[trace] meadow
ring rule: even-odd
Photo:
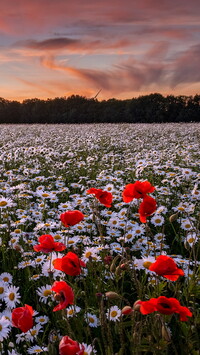
[[[0,149],[0,354],[11,355],[35,354],[66,355],[118,355],[185,354],[198,355],[200,347],[200,202],[200,123],[166,124],[24,125],[0,125],[1,138]],[[153,202],[153,208],[145,207],[144,202]]]

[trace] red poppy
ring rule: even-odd
[[[143,200],[139,207],[140,220],[142,223],[146,223],[147,222],[146,218],[155,212],[157,207],[155,199],[150,196],[146,195],[143,199]]]
[[[38,252],[41,252],[39,251],[46,253],[54,251],[61,251],[65,249],[66,249],[66,247],[63,243],[57,242],[55,242],[53,237],[52,236],[47,234],[48,235],[43,235],[38,238],[38,240],[40,243],[40,244],[33,246],[34,250]]]
[[[138,301],[136,302],[136,306],[140,305],[139,306],[139,311],[144,315],[152,313],[156,311],[160,312],[162,314],[169,315],[175,313],[179,314],[180,318],[179,317],[180,321],[186,321],[189,319],[186,317],[192,317],[192,314],[190,310],[186,307],[181,306],[180,302],[175,298],[168,298],[164,296],[161,296],[157,298],[153,298],[147,301]]]
[[[157,274],[166,278],[172,281],[176,281],[180,276],[184,276],[184,271],[181,269],[179,269],[174,261],[171,257],[165,255],[161,255],[157,257],[156,261],[149,266],[149,270],[156,272]]]
[[[12,325],[15,327],[19,328],[22,332],[26,332],[33,327],[33,315],[34,311],[32,307],[29,305],[25,304],[25,306],[24,307],[20,307],[13,309],[12,314]]]
[[[83,213],[78,210],[73,210],[75,211],[67,211],[63,213],[60,215],[60,219],[64,226],[67,227],[73,226],[82,221],[84,217]]]
[[[179,311],[179,313],[178,311],[180,317],[180,321],[186,321],[189,319],[186,317],[192,317],[192,313],[191,312],[187,307],[181,306],[180,305]]]
[[[83,355],[84,353],[84,346],[79,344],[78,342],[73,340],[69,337],[68,336],[64,336],[61,340],[59,344],[59,355]]]
[[[51,289],[52,291],[56,292],[55,299],[60,301],[60,302],[53,310],[54,312],[65,308],[70,304],[73,304],[74,300],[74,294],[72,288],[64,281],[55,281]]]
[[[129,184],[125,186],[125,189],[124,189],[122,194],[123,200],[126,203],[130,202],[135,198],[140,199],[138,198],[143,198],[145,197],[147,193],[151,193],[152,192],[155,190],[155,187],[151,185],[151,183],[147,181],[141,182],[142,181],[137,181],[133,184]]]
[[[73,276],[79,275],[81,272],[81,266],[85,267],[87,265],[81,260],[80,260],[76,254],[72,252],[68,252],[63,258],[58,258],[53,261],[54,268],[60,270],[64,272],[68,275]]]
[[[101,189],[91,188],[86,192],[89,194],[94,194],[97,199],[98,199],[100,203],[104,205],[106,207],[111,207],[113,197],[111,193],[103,190]]]
[[[156,304],[157,311],[158,311],[162,314],[169,315],[175,313],[179,313],[178,311],[180,307],[181,306],[179,301],[177,299],[173,298],[168,298],[164,296],[161,296],[157,298],[157,306]]]
[[[147,301],[139,301],[135,302],[134,307],[134,308],[139,305],[140,306],[139,308],[140,312],[144,315],[152,313],[158,309],[156,309],[157,299],[155,298],[153,298]]]

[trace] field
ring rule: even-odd
[[[198,355],[200,347],[199,335],[200,331],[200,242],[199,238],[200,214],[200,123],[182,124],[148,124],[44,125],[1,125],[0,160],[1,173],[0,182],[0,353],[7,355],[29,354],[72,355],[78,354],[117,355],[185,354]],[[72,221],[67,220],[66,211],[80,211],[84,217],[76,219],[80,212]],[[156,201],[156,207],[141,213],[144,201]],[[145,189],[138,197],[133,191],[138,180]],[[62,264],[63,257],[69,263],[68,252],[71,257],[69,272]],[[22,315],[14,317],[15,309],[21,309]],[[39,236],[51,235],[46,243]],[[162,265],[157,267],[160,259]]]

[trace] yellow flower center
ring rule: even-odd
[[[55,235],[54,238],[56,240],[60,240],[61,238],[61,236],[59,235]]]
[[[5,276],[3,279],[4,282],[8,282],[9,280],[9,278]]]
[[[5,201],[1,201],[0,203],[0,207],[3,207],[7,205],[7,202]]]
[[[155,219],[155,223],[160,223],[162,221],[159,219]]]
[[[2,329],[2,325],[0,323],[0,332]]]
[[[89,258],[92,254],[90,251],[85,254],[86,258]]]
[[[12,302],[15,298],[15,292],[14,294],[13,292],[9,294],[9,298]]]
[[[193,238],[189,238],[188,241],[190,243],[194,242],[196,240]]]
[[[3,294],[4,290],[4,287],[0,287],[0,294]]]
[[[52,294],[51,290],[44,290],[43,294],[46,298],[47,297]]]
[[[32,337],[33,336],[37,334],[37,331],[36,330],[32,330],[31,333]]]
[[[110,316],[112,317],[116,317],[117,315],[117,311],[113,310],[115,311],[111,311]]]
[[[137,234],[140,234],[141,232],[142,231],[138,229],[134,232]]]
[[[48,197],[50,195],[47,193],[43,193],[42,196],[44,197]]]
[[[15,228],[14,233],[18,234],[21,233],[21,230],[19,229],[16,229]]]
[[[152,263],[153,262],[147,261],[146,260],[143,264],[143,265],[146,269],[150,269],[149,268]]]
[[[192,226],[189,224],[185,224],[185,228],[190,228]]]
[[[96,321],[91,317],[89,317],[89,321],[90,323],[94,323]]]
[[[68,312],[69,315],[72,315],[74,313],[73,309],[70,309]]]

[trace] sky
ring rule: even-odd
[[[9,100],[16,100],[21,102],[26,99],[38,98],[43,99],[76,95],[81,95],[91,99],[99,92],[98,99],[102,100],[111,98],[126,99],[157,92],[163,95],[191,95],[200,94],[200,0],[69,0],[0,0],[0,97]]]

